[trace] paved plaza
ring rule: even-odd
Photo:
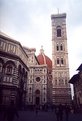
[[[15,117],[15,120],[13,121],[57,121],[56,118],[55,112],[53,111],[54,112],[50,111],[47,112],[43,111],[39,111],[36,115],[36,112],[34,111],[19,111],[18,114],[19,114],[19,118]],[[82,121],[82,113],[78,113],[76,114],[70,114],[69,116],[69,120],[68,121]],[[65,118],[65,114],[63,117],[63,121],[66,121]],[[0,121],[5,121],[1,118],[0,116]]]
[[[36,115],[36,112],[34,111],[19,111],[19,118],[15,118],[15,121],[57,121],[56,118],[55,112],[50,111],[46,112],[43,112],[39,111]],[[69,117],[69,121],[82,121],[82,114],[80,113],[78,114],[70,114]],[[65,119],[65,114],[63,117],[63,121],[67,121]]]
[[[24,112],[19,112],[19,119],[15,118],[17,119],[14,121],[56,121],[56,117],[55,112],[47,111],[49,112],[43,112],[39,111],[37,115],[35,111],[30,111],[32,112],[28,111],[22,111]],[[69,119],[69,121],[82,121],[82,114],[70,114]],[[63,116],[63,121],[67,121],[65,119],[65,116]]]

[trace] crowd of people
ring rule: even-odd
[[[63,121],[63,116],[65,116],[66,121],[70,120],[69,119],[70,108],[67,104],[64,106],[63,107],[60,103],[60,105],[57,105],[55,108],[55,112],[57,121]]]
[[[54,112],[55,117],[56,115],[56,120],[59,121],[63,121],[64,118],[66,120],[64,121],[69,121],[69,116],[71,113],[75,113],[75,110],[73,106],[65,104],[65,105],[60,104],[58,105],[49,105],[51,106],[44,104],[46,105],[41,106],[43,105],[37,105],[32,108],[30,108],[36,112],[37,115],[39,111],[46,111],[44,112],[50,111]]]
[[[33,107],[33,105],[26,108],[26,110],[35,111],[36,115],[38,115],[38,112],[41,111],[45,111],[45,112],[49,111],[54,112],[55,117],[56,115],[56,120],[59,121],[63,121],[64,118],[66,120],[64,121],[69,121],[69,115],[70,113],[74,113],[74,108],[71,106],[66,104],[64,105],[61,104],[57,105],[50,105],[44,104],[46,105],[34,105]],[[14,102],[12,101],[9,106],[5,109],[4,113],[3,118],[4,121],[14,121],[15,116],[16,117],[19,118],[18,111],[15,105],[14,106]]]

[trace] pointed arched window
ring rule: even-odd
[[[57,58],[57,64],[59,64],[59,58]]]
[[[63,58],[61,58],[61,63],[63,66],[64,63]]]
[[[58,43],[56,47],[57,51],[59,51],[59,48]]]
[[[57,37],[61,37],[61,26],[57,26]]]
[[[62,44],[61,43],[60,49],[62,52],[63,48]]]

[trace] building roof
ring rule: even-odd
[[[73,83],[72,84],[76,83],[77,80],[78,82],[79,78],[79,74],[75,74],[69,81],[69,83]]]
[[[49,68],[51,69],[52,67],[52,62],[50,58],[44,54],[44,51],[42,47],[40,50],[40,54],[37,56],[38,62],[39,60],[40,65],[46,64],[48,67]]]
[[[66,18],[66,13],[60,14],[62,13],[57,13],[59,14],[53,14],[51,15],[51,19],[60,18]]]
[[[82,71],[82,63],[78,68],[77,70]]]
[[[21,43],[17,41],[6,34],[1,31],[0,32],[0,37],[8,40],[8,41],[13,42],[17,44],[19,44]]]
[[[8,38],[13,39],[11,37],[1,31],[0,30],[0,35],[4,36]]]

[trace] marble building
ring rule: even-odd
[[[29,48],[28,49],[29,45],[25,45],[28,47],[23,47],[19,42],[13,39],[1,32],[0,35],[0,93],[1,97],[0,100],[0,105],[8,104],[12,99],[18,105],[33,105],[38,104],[36,105],[52,104],[56,104],[63,103],[61,104],[70,103],[71,101],[71,90],[70,86],[68,82],[69,78],[69,68],[68,57],[67,42],[66,23],[66,14],[57,14],[55,15],[51,15],[52,29],[52,61],[44,52],[43,47],[41,47],[40,52],[38,56],[36,56],[36,49],[34,48]]]
[[[52,90],[52,100],[53,104],[56,104],[63,103],[61,104],[70,103],[71,99],[71,89],[69,83],[68,84],[69,78],[69,69],[68,56],[67,41],[66,23],[66,14],[64,13],[62,14],[51,15],[52,29],[52,87],[53,85]]]
[[[27,83],[27,89],[28,87],[27,96],[27,104],[30,105],[34,105],[36,104],[43,105],[47,103],[51,103],[51,87],[50,87],[52,83],[51,78],[51,71],[52,63],[50,59],[44,54],[44,52],[43,48],[40,49],[40,53],[36,58],[35,51],[36,53],[36,49],[32,48],[31,49],[27,48],[24,48],[25,51],[29,57],[29,79]]]
[[[26,103],[26,92],[27,88],[28,72],[29,71],[28,64],[28,57],[23,48],[19,42],[12,39],[8,36],[1,32],[0,33],[0,105],[8,105],[11,101],[12,100],[13,100],[15,104],[19,105],[19,106]]]

